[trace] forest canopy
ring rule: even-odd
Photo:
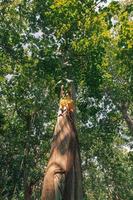
[[[74,81],[76,92],[76,124],[78,132],[82,164],[84,200],[129,200],[133,199],[132,177],[133,171],[133,58],[133,0],[112,1],[100,0],[32,0],[1,0],[0,11],[1,20],[0,33],[0,60],[1,64],[0,71],[0,144],[1,148],[0,161],[1,176],[0,187],[0,200],[26,200],[26,194],[27,190],[31,192],[31,199],[39,200],[41,195],[41,185],[44,174],[44,170],[47,164],[54,127],[57,116],[59,98],[59,86],[58,82],[66,78]]]

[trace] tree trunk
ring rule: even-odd
[[[60,109],[59,115],[58,116],[54,134],[50,157],[47,168],[43,183],[42,198],[42,200],[82,200],[83,198],[81,180],[81,163],[80,159],[78,141],[77,137],[77,133],[74,121],[74,113],[69,110],[69,107],[68,109],[64,108],[65,109]]]
[[[29,169],[30,171],[28,164],[28,159],[30,150],[30,146],[29,145],[28,140],[30,136],[32,128],[32,122],[31,124],[32,119],[30,115],[25,117],[26,119],[26,128],[28,135],[27,133],[27,137],[24,153],[24,167],[23,165],[24,171],[24,200],[31,200],[32,190],[32,185],[30,184],[28,179],[29,175]]]
[[[121,109],[120,109],[124,119],[126,122],[129,129],[132,134],[133,134],[133,120],[129,114],[128,113],[128,106],[126,104],[122,104]]]
[[[27,162],[27,158],[29,153],[28,146],[25,150],[25,154],[24,167],[23,165],[24,169],[24,200],[31,200],[31,198],[32,190],[28,180],[28,173]]]
[[[24,200],[31,200],[32,190],[32,188],[30,187],[31,186],[26,184],[24,190]]]

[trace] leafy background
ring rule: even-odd
[[[82,163],[84,200],[129,200],[133,199],[132,179],[133,169],[133,64],[132,58],[133,34],[133,23],[132,0],[124,1],[88,0],[48,0],[44,1],[40,0],[1,0],[0,7],[1,11],[0,42],[1,46],[0,59],[1,63],[0,72],[0,142],[1,149],[0,160],[1,177],[0,184],[0,200],[16,200],[27,199],[39,200],[41,193],[41,185],[45,168],[47,164],[52,136],[57,115],[59,96],[59,87],[57,83],[64,78],[73,79],[75,84],[77,99],[76,103],[77,111],[77,127],[79,138]],[[27,198],[27,191],[31,195]]]

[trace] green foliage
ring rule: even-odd
[[[46,1],[31,1],[17,0],[13,1],[1,1],[1,25],[0,29],[1,47],[0,60],[1,64],[0,73],[0,142],[1,149],[0,162],[0,168],[2,172],[0,184],[0,200],[9,200],[26,199],[26,191],[32,189],[32,199],[40,199],[41,191],[41,183],[49,155],[50,143],[54,129],[58,107],[59,95],[59,86],[57,83],[64,78],[74,79],[77,93],[77,127],[79,135],[82,163],[84,194],[84,199],[99,200],[108,199],[112,200],[116,199],[129,200],[133,199],[132,180],[132,173],[133,155],[129,148],[132,141],[132,132],[127,124],[122,111],[122,106],[127,105],[127,114],[132,117],[133,113],[133,77],[132,40],[133,36],[132,25],[132,3],[124,4],[114,1],[104,6],[98,1],[88,0],[82,1],[78,0],[68,1],[64,0]]]

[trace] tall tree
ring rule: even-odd
[[[104,1],[91,0],[77,1],[74,0],[70,1],[61,0],[55,1],[34,1],[16,0],[14,1],[1,1],[1,21],[0,34],[1,46],[0,59],[1,63],[0,74],[0,131],[1,159],[0,166],[2,173],[0,185],[1,190],[0,199],[22,199],[27,198],[40,199],[41,193],[41,182],[43,175],[43,169],[47,162],[49,157],[50,140],[52,137],[53,128],[56,121],[56,111],[58,108],[58,82],[62,77],[73,79],[76,85],[77,105],[77,127],[79,135],[79,142],[81,150],[84,193],[84,198],[89,199],[132,199],[133,195],[132,186],[132,110],[133,77],[132,62],[132,4],[126,2],[122,3],[115,1],[106,4]]]
[[[60,104],[57,121],[54,133],[53,140],[50,157],[44,179],[42,195],[42,200],[47,200],[45,199],[52,200],[60,199],[69,200],[79,200],[83,199],[82,187],[81,176],[81,162],[80,158],[79,149],[78,138],[74,120],[74,114],[75,110],[74,101],[72,98],[72,86],[70,91],[65,96],[64,92],[63,87],[61,92],[62,96],[62,99],[60,100]]]

